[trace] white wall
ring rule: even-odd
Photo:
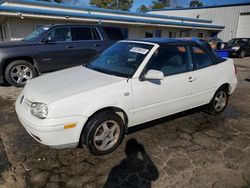
[[[237,31],[236,37],[250,37],[250,14],[246,14],[248,15],[240,15],[239,22],[238,26]]]
[[[200,20],[201,19],[206,19],[211,20],[214,22],[212,24],[220,25],[225,26],[225,29],[218,34],[218,37],[226,41],[230,40],[231,38],[236,37],[237,30],[239,17],[240,13],[245,12],[250,12],[250,5],[245,5],[243,6],[237,6],[210,8],[193,9],[175,10],[171,10],[153,11],[148,13],[167,15],[172,16],[181,16],[186,17],[195,18],[199,15]],[[248,27],[249,31],[250,29],[250,24]]]

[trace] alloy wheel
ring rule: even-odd
[[[95,132],[93,140],[94,140],[94,144],[97,149],[101,151],[105,151],[108,150],[114,146],[117,142],[119,138],[120,132],[121,131],[119,126],[117,122],[110,120],[103,122],[97,129]]]
[[[26,84],[31,78],[32,80],[33,75],[32,71],[28,66],[24,65],[18,65],[14,66],[11,70],[11,79],[15,82],[19,84]]]
[[[222,109],[226,106],[227,100],[227,93],[226,95],[225,91],[220,91],[220,93],[219,91],[215,97],[214,102],[214,109],[218,112],[222,110],[224,110]]]

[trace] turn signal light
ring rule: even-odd
[[[69,124],[64,126],[64,129],[67,129],[76,127],[76,124],[72,123],[74,124]]]

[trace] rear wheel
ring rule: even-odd
[[[228,89],[226,87],[222,87],[220,88],[216,91],[216,92],[214,96],[210,102],[209,107],[209,111],[210,113],[215,115],[218,114],[222,113],[226,107],[228,103],[229,96],[228,93]]]
[[[24,60],[17,60],[12,62],[6,67],[5,72],[5,77],[8,83],[14,86],[18,87],[22,87],[31,79],[37,76],[36,71],[32,64]]]
[[[124,135],[124,125],[123,121],[120,116],[113,112],[109,111],[105,111],[97,114],[92,117],[87,124],[82,135],[82,145],[85,142],[89,150],[92,154],[98,155],[102,155],[107,154],[113,151],[119,146],[123,139]]]

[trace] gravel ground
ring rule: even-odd
[[[237,66],[239,83],[236,91],[230,99],[228,107],[221,116],[212,116],[199,112],[160,123],[156,126],[151,127],[128,135],[118,149],[111,154],[98,157],[90,155],[85,149],[77,149],[55,150],[42,145],[33,140],[19,123],[14,111],[14,102],[21,89],[7,86],[0,86],[0,188],[39,187],[53,188],[62,187],[106,187],[153,187],[157,188],[164,187],[208,187],[219,188],[250,187],[250,81],[250,57],[242,59],[234,59]]]

